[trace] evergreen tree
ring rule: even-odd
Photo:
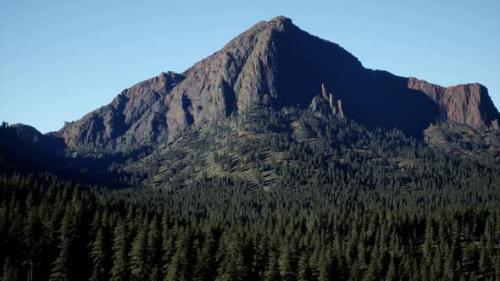
[[[41,245],[41,238],[42,228],[39,217],[37,212],[38,210],[36,207],[32,206],[33,202],[33,195],[34,194],[30,193],[26,201],[26,205],[28,209],[28,214],[25,219],[23,231],[23,252],[24,260],[23,264],[27,265],[27,280],[29,281],[33,280],[34,271],[35,263],[37,263]]]
[[[103,231],[102,227],[98,227],[96,236],[93,240],[90,245],[90,256],[92,264],[92,268],[91,275],[89,281],[93,281],[106,280],[107,273],[108,269],[106,267],[107,261],[106,263],[107,258],[106,245]]]
[[[74,266],[73,263],[73,259],[75,259],[75,243],[78,238],[77,235],[77,215],[70,207],[65,213],[61,225],[59,233],[58,250],[58,254],[56,260],[54,261],[50,276],[50,281],[65,281],[72,280],[76,279],[73,273]]]
[[[370,258],[370,262],[366,272],[365,271],[364,279],[362,279],[366,281],[375,280],[379,280],[381,279],[380,274],[381,268],[379,252],[377,247],[374,247]]]
[[[11,259],[7,258],[4,262],[4,264],[2,274],[2,281],[18,281],[18,274],[17,269],[12,263]]]
[[[127,254],[128,250],[127,245],[128,236],[127,238],[127,230],[125,224],[120,221],[115,228],[113,236],[113,243],[112,247],[113,257],[113,264],[110,273],[111,276],[110,281],[124,281],[129,280],[129,275],[128,271],[129,265]]]
[[[311,271],[308,262],[308,257],[305,255],[301,255],[300,259],[299,259],[297,271],[298,273],[297,280],[300,281],[308,281],[312,279]]]
[[[398,276],[395,263],[394,258],[392,255],[390,261],[389,266],[387,271],[386,280],[389,281],[399,280]]]
[[[130,267],[131,279],[134,281],[145,281],[148,275],[147,266],[148,258],[147,260],[146,239],[146,232],[144,228],[141,228],[132,242],[131,248],[129,256],[130,260]]]
[[[194,272],[193,280],[200,281],[206,281],[215,279],[217,272],[216,264],[214,257],[216,256],[217,246],[217,239],[216,230],[210,229],[205,231],[205,239],[198,255],[197,265]]]
[[[230,242],[225,245],[221,253],[219,253],[220,263],[218,271],[218,275],[215,281],[232,281],[230,280],[241,281],[246,280],[248,273],[248,269],[244,262],[244,258],[241,245],[239,243],[238,238],[232,238]]]
[[[147,234],[146,251],[147,258],[146,261],[147,271],[149,276],[147,280],[155,281],[159,280],[160,276],[160,270],[159,263],[161,256],[160,252],[161,248],[160,233],[159,234],[158,222],[156,216],[155,216],[150,223]]]
[[[480,251],[479,266],[480,270],[483,274],[486,273],[490,270],[491,266],[491,262],[490,249],[488,249],[486,241],[483,239],[482,238],[480,245]]]
[[[497,254],[495,265],[495,279],[496,281],[500,281],[500,254]]]
[[[278,259],[275,253],[272,253],[269,258],[268,265],[264,274],[264,280],[267,281],[279,281],[280,279],[280,274],[279,270]]]
[[[296,280],[296,278],[295,274],[296,270],[294,260],[294,256],[293,258],[294,253],[289,249],[287,245],[283,245],[285,246],[282,246],[282,251],[281,249],[279,259],[278,261],[281,280],[285,281]]]
[[[172,259],[167,268],[167,271],[165,277],[165,281],[187,281],[191,279],[192,253],[192,234],[190,230],[185,230],[180,233],[175,246],[175,253]]]

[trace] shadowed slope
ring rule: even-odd
[[[67,125],[58,133],[72,149],[104,148],[128,150],[170,140],[191,124],[201,124],[225,118],[250,108],[268,106],[278,109],[288,106],[306,108],[320,92],[323,83],[336,99],[342,103],[345,116],[369,127],[399,128],[409,135],[419,136],[432,122],[451,121],[465,124],[478,128],[488,127],[499,114],[489,97],[485,88],[476,84],[444,88],[421,81],[399,77],[386,72],[365,69],[358,59],[338,45],[311,35],[295,26],[289,18],[277,17],[269,21],[260,22],[232,40],[219,51],[197,63],[182,74],[166,73],[141,83],[123,92],[111,104],[89,114],[80,120]]]

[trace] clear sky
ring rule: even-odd
[[[76,120],[88,112],[110,102],[123,89],[166,70],[181,72],[199,60],[211,54],[241,32],[260,20],[267,20],[278,15],[290,17],[300,28],[328,40],[338,43],[359,58],[365,67],[386,70],[398,75],[413,76],[446,86],[468,82],[479,82],[487,86],[498,109],[500,102],[500,0],[460,0],[334,1],[305,1],[282,0],[224,1],[218,0],[202,1],[184,0],[180,1],[84,0],[52,0],[48,1],[0,0],[0,119],[12,124],[20,122],[32,125],[44,132],[61,129],[64,121]]]

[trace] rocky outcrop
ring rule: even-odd
[[[437,119],[439,121],[445,122],[449,121],[470,126],[474,128],[486,128],[494,126],[498,124],[499,115],[490,97],[486,88],[482,85],[477,83],[460,85],[449,87],[443,87],[436,85],[414,78],[408,78],[408,87],[423,92],[439,105],[440,113]]]
[[[336,115],[352,119],[368,127],[397,127],[411,135],[420,135],[431,124],[438,121],[452,121],[476,127],[486,127],[498,116],[498,112],[491,102],[485,88],[477,84],[444,88],[411,78],[402,78],[383,71],[365,69],[358,59],[338,45],[311,35],[295,26],[289,18],[277,17],[269,21],[260,22],[232,40],[219,51],[197,63],[182,74],[168,72],[140,83],[124,91],[114,99],[112,103],[86,115],[82,119],[67,124],[57,133],[71,149],[84,149],[107,148],[128,150],[167,141],[192,124],[198,125],[228,117],[252,107],[268,106],[278,109],[289,106],[304,108],[308,106],[319,113],[324,106]],[[323,87],[323,92],[318,96],[319,87]]]
[[[342,105],[342,101],[335,98],[335,95],[327,90],[325,85],[321,83],[321,95],[318,95],[313,98],[310,105],[309,104],[309,109],[319,116],[332,116],[340,118],[344,118],[345,117]]]
[[[43,134],[41,133],[35,128],[31,126],[23,124],[12,124],[14,125],[10,125],[11,131],[14,132],[17,137],[18,140],[29,143],[38,143],[43,138]]]
[[[166,116],[166,108],[162,101],[179,82],[183,80],[185,76],[171,72],[167,72],[142,82],[122,91],[111,103],[88,114],[78,121],[67,123],[56,135],[62,137],[70,149],[91,150],[97,148],[107,148],[127,150],[156,142],[168,135]]]

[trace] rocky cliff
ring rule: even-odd
[[[449,121],[470,126],[474,128],[487,128],[493,125],[497,122],[499,115],[490,97],[486,88],[482,85],[477,83],[453,86],[451,87],[443,87],[436,85],[414,78],[408,78],[408,85],[409,88],[421,91],[430,97],[439,107],[440,113],[438,117],[439,121],[445,122]]]
[[[122,91],[111,103],[87,114],[80,120],[67,123],[56,135],[62,137],[67,145],[71,149],[119,148],[130,149],[150,144],[165,138],[168,134],[166,115],[167,109],[164,103],[165,98],[179,82],[183,80],[185,76],[171,72],[167,72],[142,82]]]

